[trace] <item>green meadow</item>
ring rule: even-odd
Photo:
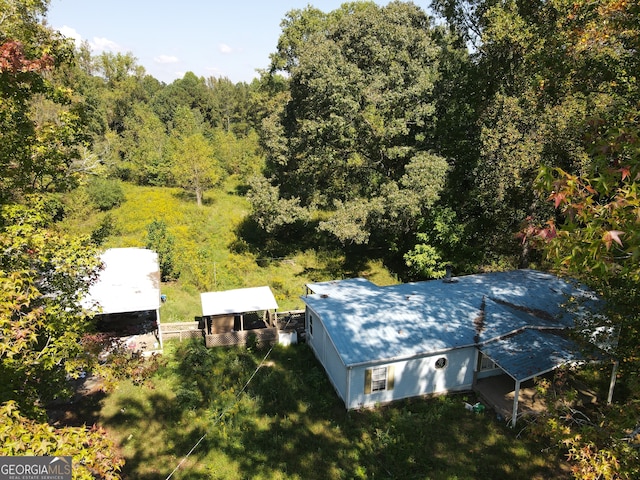
[[[97,212],[86,207],[88,201],[82,198],[82,191],[77,191],[67,200],[69,214],[62,227],[71,232],[87,234],[109,219],[109,234],[104,241],[104,248],[131,247],[145,247],[147,240],[147,228],[153,221],[163,221],[174,240],[174,258],[180,274],[178,280],[162,283],[162,291],[168,298],[161,308],[162,322],[189,321],[200,314],[200,292],[268,285],[272,289],[281,311],[299,309],[303,307],[299,296],[304,294],[306,283],[350,276],[365,276],[381,286],[396,283],[397,279],[377,260],[364,260],[355,266],[347,264],[344,254],[336,249],[310,247],[303,237],[297,245],[290,244],[285,250],[268,249],[269,239],[258,238],[248,219],[249,204],[231,179],[222,187],[206,193],[203,207],[198,208],[194,200],[177,188],[137,186],[130,184],[122,184],[126,200],[119,206],[106,212]]]

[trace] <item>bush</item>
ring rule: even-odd
[[[165,222],[161,220],[155,220],[147,226],[147,237],[146,248],[152,249],[158,253],[162,281],[170,281],[179,279],[180,273],[175,263],[174,256],[174,238],[167,230],[167,226]]]
[[[120,205],[125,199],[124,191],[119,180],[108,179],[100,177],[94,177],[89,183],[86,188],[87,192],[92,203],[101,211],[107,211]]]

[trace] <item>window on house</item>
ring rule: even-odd
[[[482,354],[479,355],[481,355],[480,362],[480,366],[479,370],[481,371],[492,370],[498,368],[496,364],[488,357]]]
[[[385,367],[377,367],[365,370],[365,394],[393,389],[394,383],[394,370],[393,366],[389,366]]]
[[[312,335],[313,335],[313,317],[310,313],[309,315],[308,326],[309,334]]]

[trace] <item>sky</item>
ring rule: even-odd
[[[275,52],[281,30],[280,23],[289,10],[305,8],[309,4],[325,12],[337,9],[344,0],[149,0],[51,0],[46,21],[52,28],[77,41],[88,41],[95,55],[105,52],[131,53],[150,75],[168,84],[190,71],[200,77],[225,77],[234,82],[250,82],[259,75],[257,70],[268,68],[269,54]],[[429,1],[413,1],[425,10]],[[388,1],[378,0],[377,5],[387,5]]]

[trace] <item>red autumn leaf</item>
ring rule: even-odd
[[[31,60],[26,58],[24,49],[22,43],[18,41],[10,40],[0,44],[0,73],[8,72],[13,74],[21,72],[23,73],[50,69],[53,65],[53,57],[46,54],[39,59]]]
[[[623,181],[631,176],[631,172],[629,167],[627,166],[621,168],[617,171],[621,172]]]
[[[564,193],[558,192],[554,192],[550,195],[549,199],[553,199],[554,201],[555,208],[558,208],[563,201],[565,201],[566,197]]]
[[[622,231],[612,230],[608,231],[603,235],[602,240],[605,244],[608,251],[610,249],[612,242],[616,242],[622,248],[623,244],[619,237],[620,235],[626,233]]]

